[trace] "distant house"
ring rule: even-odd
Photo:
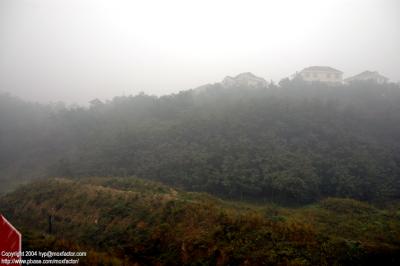
[[[269,83],[264,79],[253,74],[249,72],[243,72],[245,73],[241,73],[234,77],[230,77],[230,76],[225,77],[221,83],[222,87],[232,87],[239,86],[252,88],[250,87],[266,87]]]
[[[263,78],[255,75],[249,72],[245,72],[237,75],[233,77],[229,76],[227,76],[220,82],[212,84],[206,84],[196,88],[193,90],[197,93],[201,93],[211,89],[215,88],[215,85],[219,86],[223,88],[250,88],[248,89],[257,88],[265,88],[268,86],[268,82]]]
[[[376,71],[365,71],[357,75],[345,79],[346,82],[361,81],[373,81],[380,84],[386,83],[389,79],[386,77],[382,75],[381,75]]]
[[[343,81],[343,72],[328,66],[312,66],[304,69],[298,73],[298,77],[299,75],[303,80],[313,82],[313,81],[317,81],[327,83],[342,83]]]

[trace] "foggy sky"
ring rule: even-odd
[[[208,83],[218,82],[226,76],[250,71],[268,80],[278,81],[309,65],[328,65],[344,71],[345,77],[367,70],[377,70],[394,81],[400,81],[400,0],[322,0],[236,1],[207,0],[197,1],[183,0],[153,1],[95,0],[91,1],[73,0],[0,0],[0,90],[19,96],[24,99],[45,102],[62,100],[67,102],[84,104],[93,98],[108,99],[118,95],[136,94],[141,91],[151,94],[161,95],[192,88]]]

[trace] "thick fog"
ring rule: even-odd
[[[121,1],[44,0],[40,1],[2,0],[0,4],[0,90],[31,100],[43,102],[63,100],[67,102],[84,104],[93,98],[106,99],[118,95],[136,94],[141,91],[151,94],[161,95],[219,81],[226,76],[249,71],[270,80],[278,81],[309,65],[327,65],[342,70],[345,77],[367,70],[375,70],[395,81],[400,80],[400,2],[396,0],[337,0],[319,1],[315,0],[295,1],[215,1],[210,0],[196,1]]]

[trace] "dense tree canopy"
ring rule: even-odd
[[[271,84],[267,87],[254,88],[238,87],[225,88],[218,84],[210,85],[202,90],[190,90],[171,95],[159,97],[142,94],[134,96],[118,97],[106,102],[92,100],[89,107],[66,107],[61,104],[45,105],[27,103],[5,94],[0,95],[0,174],[4,190],[22,180],[43,176],[137,176],[196,191],[205,191],[227,197],[294,203],[310,202],[328,196],[350,197],[370,201],[389,201],[400,197],[400,89],[398,85],[367,82],[333,86],[317,83],[310,84],[297,80],[284,79],[277,85]]]

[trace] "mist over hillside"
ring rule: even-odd
[[[282,0],[278,1],[246,0],[161,1],[91,0],[0,0],[0,265],[65,264],[72,265],[153,266],[253,266],[400,265],[400,0]]]
[[[389,202],[400,198],[400,87],[391,83],[355,82],[344,85],[329,85],[322,83],[309,83],[296,79],[284,79],[279,84],[269,83],[255,76],[244,73],[237,83],[233,78],[196,89],[159,97],[143,94],[132,96],[120,96],[104,102],[96,99],[91,102],[89,107],[67,107],[62,104],[45,105],[26,102],[7,94],[0,94],[0,165],[1,191],[7,191],[24,181],[41,177],[58,176],[70,177],[89,176],[133,176],[160,181],[172,186],[193,191],[204,191],[227,198],[278,202],[288,204],[299,204],[311,202],[330,196],[346,197],[375,202]]]

